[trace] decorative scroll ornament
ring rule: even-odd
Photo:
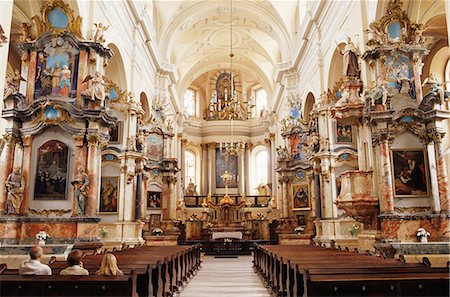
[[[82,18],[79,16],[74,16],[74,13],[69,4],[64,2],[63,0],[47,0],[41,8],[40,12],[42,12],[40,16],[37,15],[32,18],[32,20],[36,25],[39,36],[46,32],[52,31],[53,34],[57,35],[61,34],[65,32],[71,32],[81,39],[83,39],[81,32],[81,28]]]
[[[66,214],[68,214],[72,212],[72,210],[71,209],[67,210],[61,209],[52,209],[48,210],[46,209],[42,210],[28,209],[30,214],[37,216],[41,216],[48,217],[51,215],[56,215],[54,216],[60,217]]]
[[[53,103],[49,101],[47,101],[42,103],[41,102],[40,111],[37,117],[32,120],[32,124],[37,124],[41,122],[45,123],[47,125],[53,126],[58,125],[63,122],[73,122],[73,120],[63,108],[58,104]]]

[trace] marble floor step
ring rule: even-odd
[[[216,258],[212,256],[205,256],[203,260],[202,267],[197,274],[180,293],[180,297],[240,297],[270,297],[270,295],[262,283],[257,274],[253,271],[252,264],[252,256],[240,256],[236,258]]]

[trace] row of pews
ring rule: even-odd
[[[302,246],[258,245],[255,250],[253,260],[256,271],[260,274],[271,291],[278,296],[449,296],[449,282],[450,278],[448,268],[430,268],[421,263],[404,263],[398,260],[381,258],[374,256],[316,246]]]
[[[99,276],[94,274],[100,267],[103,254],[86,255],[83,259],[83,267],[89,271],[90,276],[59,276],[60,271],[68,266],[66,262],[53,259],[49,262],[53,276],[24,276],[18,275],[18,270],[3,269],[0,275],[0,296],[130,296],[134,297],[141,296],[153,296],[158,297],[174,295],[196,272],[200,267],[201,262],[200,251],[200,245],[191,246],[175,246],[153,247],[142,246],[113,252],[117,259],[119,268],[123,271],[124,276]]]

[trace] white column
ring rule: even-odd
[[[239,164],[238,169],[239,174],[238,193],[241,194],[242,192],[246,192],[245,185],[246,182],[249,176],[245,171],[246,171],[248,167],[245,163],[247,163],[246,158],[246,156],[247,146],[244,151],[240,151],[239,154],[238,158]]]
[[[215,190],[215,143],[209,143],[208,146],[208,156],[209,154],[208,163],[208,172],[209,170],[208,179],[208,193],[214,194]]]
[[[209,175],[208,166],[208,146],[207,144],[203,144],[201,145],[202,149],[201,170],[201,190],[202,188],[200,195],[207,195],[208,191],[208,178],[210,174]]]
[[[245,185],[244,183],[246,195],[250,195],[252,193],[252,189],[250,189],[250,160],[251,150],[253,146],[252,144],[248,144],[246,145],[245,154]]]
[[[431,191],[433,203],[433,211],[436,212],[440,212],[441,210],[439,195],[438,183],[437,174],[436,161],[434,144],[435,143],[431,142],[427,144],[427,148],[429,167],[430,173],[431,187]]]

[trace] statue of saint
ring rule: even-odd
[[[344,67],[343,71],[343,75],[348,76],[350,76],[359,77],[360,73],[360,69],[358,59],[359,55],[360,57],[360,53],[359,51],[354,45],[349,36],[347,39],[347,43],[341,53],[343,54],[343,67]]]
[[[58,62],[57,61],[53,69],[52,70],[52,95],[55,96],[59,96],[60,94],[60,86],[61,72],[60,63]]]
[[[430,73],[430,76],[425,79],[422,85],[422,87],[426,85],[429,87],[429,91],[427,95],[431,93],[439,97],[439,100],[440,104],[443,104],[445,99],[449,98],[450,96],[450,92],[445,90],[442,86],[446,83],[448,83],[449,82],[440,83],[438,79],[435,77],[434,73]]]
[[[191,178],[186,189],[185,193],[187,193],[184,195],[189,196],[197,196],[198,194],[196,190],[196,186],[192,181],[192,179]]]
[[[84,167],[80,166],[76,175],[74,179],[71,183],[73,185],[74,189],[75,197],[77,204],[77,211],[79,215],[85,215],[86,213],[86,206],[88,197],[89,187],[89,178],[85,171]]]
[[[6,214],[19,214],[19,211],[22,200],[22,192],[21,185],[22,187],[21,181],[22,177],[20,172],[20,168],[16,167],[11,174],[9,174],[5,182],[7,197],[5,211]]]
[[[6,98],[10,96],[19,92],[20,85],[20,81],[27,81],[21,77],[20,72],[17,68],[16,70],[15,68],[14,73],[11,73],[7,74],[6,79],[6,86],[4,90],[4,98]]]
[[[95,101],[96,99],[100,100],[101,107],[102,106],[103,106],[106,95],[105,90],[105,83],[103,77],[103,76],[99,71],[95,72],[94,76],[88,75],[83,81],[83,83],[88,82],[89,82],[89,86],[84,93],[85,94],[91,97],[91,101]]]
[[[63,97],[68,97],[69,95],[70,90],[71,86],[71,72],[67,65],[64,65],[62,71],[61,70],[60,87],[60,95]]]

